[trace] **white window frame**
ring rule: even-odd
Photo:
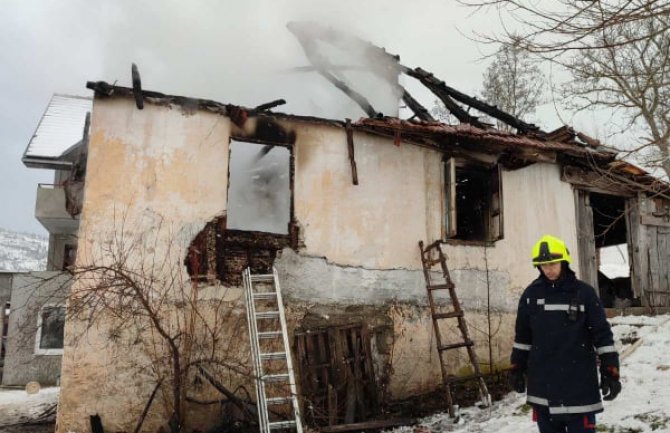
[[[40,307],[37,322],[37,329],[35,341],[35,355],[46,355],[50,356],[55,355],[63,355],[63,348],[44,349],[40,347],[40,343],[42,334],[42,314],[44,309],[49,308],[61,308],[65,309],[65,305],[53,304],[47,304]]]

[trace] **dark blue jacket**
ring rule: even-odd
[[[561,278],[554,283],[542,275],[525,290],[519,302],[515,329],[516,333],[511,359],[512,364],[527,373],[527,403],[547,407],[551,414],[576,414],[598,412],[603,410],[600,394],[597,371],[597,356],[600,356],[602,366],[618,366],[618,355],[613,342],[613,336],[602,305],[594,289],[578,279],[565,263]]]

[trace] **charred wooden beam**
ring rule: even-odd
[[[377,112],[367,99],[365,97],[348,86],[344,81],[340,80],[332,74],[323,68],[316,67],[318,73],[331,82],[335,87],[339,89],[349,97],[361,107],[368,117],[379,117],[382,113]]]
[[[533,132],[540,132],[540,129],[536,125],[527,123],[516,117],[478,99],[465,94],[447,85],[442,81],[434,77],[433,74],[420,68],[416,68],[412,69],[404,66],[404,73],[417,79],[439,97],[442,94],[450,97],[457,101],[476,109],[505,123],[515,128],[520,132],[524,133]],[[461,120],[456,113],[454,115]]]
[[[269,110],[275,107],[286,104],[286,101],[283,99],[278,99],[264,104],[262,104],[254,108],[256,112]]]
[[[136,64],[132,63],[131,69],[133,93],[137,108],[141,110],[144,106],[143,96],[141,84],[141,80],[138,68]]]
[[[352,173],[352,180],[354,185],[358,185],[358,181],[357,168],[355,158],[354,145],[353,134],[353,130],[351,124],[351,119],[347,118],[345,127],[347,139],[348,150],[348,154],[350,162]]]
[[[160,387],[162,383],[163,379],[160,379],[156,384],[146,404],[135,428],[134,433],[139,433],[148,412],[153,402],[157,392]]]
[[[419,119],[425,121],[436,121],[431,115],[428,110],[417,101],[412,96],[407,90],[403,88],[403,94],[402,96],[403,100]]]
[[[432,73],[428,73],[420,68],[413,69],[404,67],[404,72],[408,75],[418,80],[442,101],[447,109],[461,122],[470,124],[484,129],[484,126],[476,117],[472,116],[452,99],[450,94],[445,88],[444,82],[434,77]]]
[[[241,413],[251,421],[257,420],[257,414],[255,409],[252,405],[252,403],[242,400],[224,386],[215,376],[205,369],[202,365],[198,365],[197,367],[199,374],[209,381],[209,383],[213,386],[220,392],[233,404],[241,411]]]

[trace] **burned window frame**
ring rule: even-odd
[[[449,156],[445,156],[443,167],[443,192],[444,196],[443,223],[443,238],[445,242],[477,244],[489,244],[504,239],[504,220],[502,180],[502,167],[497,163],[488,163]],[[486,196],[486,220],[484,224],[484,238],[463,238],[462,227],[459,233],[458,202],[457,194],[458,182],[458,172],[481,170],[488,172],[488,184]]]
[[[286,149],[288,152],[288,172],[289,176],[288,181],[289,195],[287,232],[286,233],[264,232],[280,236],[291,235],[295,228],[294,197],[294,172],[295,168],[294,155],[294,148],[292,144],[274,142],[269,140],[231,135],[228,140],[228,174],[226,208],[227,208],[228,224],[230,219],[230,191],[232,183],[231,168],[233,143],[244,144],[244,143],[265,146],[270,148],[277,147]],[[259,230],[236,228],[232,230],[244,232],[253,232]],[[296,139],[292,138],[293,142]]]
[[[41,346],[42,340],[42,333],[44,321],[44,314],[46,310],[62,310],[63,318],[62,322],[63,324],[63,332],[64,334],[64,329],[66,313],[64,305],[52,304],[47,304],[39,307],[37,318],[37,329],[35,339],[35,355],[63,355],[64,337],[63,338],[63,342],[60,348],[44,348]]]

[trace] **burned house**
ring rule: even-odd
[[[270,104],[251,108],[142,90],[138,76],[133,88],[89,81],[95,97],[81,152],[69,172],[84,184],[78,214],[76,269],[113,260],[150,262],[183,275],[196,299],[223,300],[243,310],[241,282],[244,268],[263,273],[275,267],[281,284],[304,417],[315,424],[340,424],[364,420],[385,403],[436,389],[441,379],[418,242],[441,242],[481,363],[496,370],[505,366],[512,342],[513,322],[518,295],[537,274],[527,255],[531,245],[546,232],[561,237],[570,246],[578,276],[598,286],[597,250],[612,245],[626,244],[631,270],[622,292],[641,305],[654,308],[668,306],[670,237],[668,186],[628,163],[594,140],[567,128],[547,133],[445,85],[426,71],[397,66],[432,90],[459,121],[455,124],[439,123],[405,91],[400,94],[414,114],[409,120],[379,115],[365,99],[338,81],[338,87],[349,92],[370,116],[357,120],[337,120],[277,113]],[[141,416],[144,431],[154,431],[170,417],[153,406],[144,420],[143,410],[163,381],[153,380],[151,364],[140,365],[135,349],[147,342],[149,330],[127,336],[101,324],[94,327],[67,317],[57,431],[86,431],[89,417],[98,413],[109,430],[132,430]],[[248,341],[239,312],[226,317],[231,320],[224,332],[228,353],[238,354],[240,364],[249,363]],[[497,131],[462,107],[468,106],[510,124],[516,132]],[[221,416],[211,404],[189,423],[203,430]],[[468,366],[463,353],[450,356],[451,375],[467,374]],[[135,244],[137,256],[122,256],[111,246]],[[200,376],[188,378],[195,395],[207,394]],[[244,381],[228,373],[218,379],[231,390]],[[74,299],[86,288],[87,280],[78,279],[71,288]],[[185,309],[183,301],[167,300],[175,311]],[[449,299],[437,296],[436,303],[449,307]],[[151,288],[152,297],[161,298],[160,290]],[[207,399],[192,397],[194,407]],[[161,398],[170,404],[169,390]]]

